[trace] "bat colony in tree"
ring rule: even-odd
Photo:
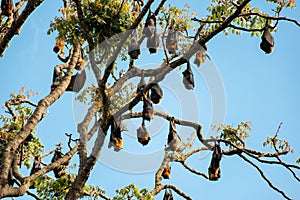
[[[137,141],[144,146],[148,144],[151,139],[149,134],[145,125],[145,120],[150,121],[154,118],[153,104],[159,104],[163,97],[163,91],[158,83],[153,83],[148,92],[144,90],[146,84],[143,71],[135,93],[142,95],[143,106],[142,113],[142,122],[140,126],[137,130]],[[147,44],[150,54],[156,53],[158,49],[160,39],[157,33],[157,24],[155,14],[150,11],[146,19],[142,33],[147,39]],[[72,76],[66,91],[79,92],[85,84],[86,78],[84,55],[83,49],[81,49],[80,56],[77,61],[75,68],[79,72]],[[115,151],[121,151],[123,146],[122,133],[124,126],[121,120],[111,117],[110,122],[111,132],[108,147],[113,147]],[[216,142],[212,150],[213,151],[209,168],[208,169],[208,179],[214,181],[218,180],[221,176],[220,163],[222,156],[222,150],[218,141]],[[174,116],[170,120],[166,151],[174,151],[178,150],[178,146],[181,139],[176,129]],[[138,32],[135,30],[132,31],[128,47],[128,54],[132,60],[138,59],[141,53]],[[169,54],[175,54],[178,49],[178,40],[175,27],[172,23],[168,29],[168,33],[166,39],[166,49]],[[270,32],[270,28],[267,24],[261,38],[260,48],[267,54],[272,53],[274,46],[274,38]],[[183,84],[186,89],[192,90],[195,86],[193,73],[189,59],[186,65],[186,69],[182,72],[183,78]],[[67,65],[55,66],[53,73],[53,78],[51,87],[51,91],[56,89],[66,74]],[[53,50],[62,62],[66,63],[70,61],[71,50],[66,58],[63,51],[65,46],[64,38],[57,38],[56,43]],[[207,49],[206,44],[196,52],[193,63],[198,67],[205,62],[207,55],[206,53]],[[1,0],[1,14],[8,17],[12,15],[14,6],[12,0]],[[59,178],[66,174],[67,161],[60,166],[53,170],[55,177]],[[41,157],[36,155],[30,174],[30,176],[41,169]],[[168,163],[163,169],[162,176],[165,179],[169,179],[171,174],[171,168]],[[51,161],[53,163],[65,156],[60,150],[56,150]],[[166,188],[163,200],[173,200],[172,190]],[[12,187],[14,183],[14,178],[11,168],[8,177],[8,184]],[[34,139],[31,133],[24,141],[22,145],[26,146]],[[142,0],[137,2],[142,6],[144,4]],[[31,189],[35,188],[34,183],[30,187]],[[22,160],[22,149],[20,159]]]
[[[136,92],[137,94],[142,93],[143,108],[142,113],[142,123],[137,130],[137,136],[138,142],[144,146],[148,144],[151,139],[144,122],[145,120],[150,121],[154,116],[154,112],[152,103],[157,104],[161,102],[163,95],[163,91],[158,83],[154,83],[149,90],[143,93],[144,88],[146,84],[143,71]],[[156,16],[150,10],[146,19],[142,33],[147,39],[147,47],[149,50],[150,54],[156,53],[159,46],[159,36],[157,33],[157,29]],[[86,75],[84,68],[85,63],[84,58],[84,53],[82,48],[80,57],[78,60],[75,69],[83,72],[72,75],[70,83],[66,91],[70,91],[79,92],[85,83]],[[110,120],[111,129],[110,140],[108,146],[109,148],[114,147],[114,151],[120,151],[123,145],[122,134],[122,121],[112,118]],[[220,162],[222,155],[222,151],[219,143],[216,143],[214,147],[210,165],[208,169],[209,179],[214,181],[220,179]],[[176,151],[178,148],[180,137],[177,133],[173,116],[170,120],[169,134],[168,135],[166,151]],[[133,30],[130,39],[128,47],[128,54],[132,60],[138,59],[141,53],[139,39],[137,30]],[[168,33],[166,39],[166,49],[169,54],[176,54],[178,47],[178,40],[176,31],[173,24],[168,27]],[[274,40],[267,26],[265,27],[260,47],[265,53],[271,53],[274,47]],[[186,89],[191,90],[195,87],[193,72],[189,61],[187,61],[186,68],[182,73],[183,75],[183,84]],[[193,63],[198,67],[205,62],[207,55],[207,46],[205,45],[196,52],[194,61]],[[54,90],[56,87],[62,80],[65,75],[64,68],[55,67],[53,75],[53,83],[50,90]],[[69,57],[63,58],[64,55],[63,51],[65,44],[63,39],[57,38],[56,44],[53,50],[55,53],[59,53],[58,57],[64,62],[68,61]],[[167,164],[162,173],[162,177],[166,179],[170,179],[171,167]],[[54,170],[55,177],[59,177],[63,174],[66,174],[63,167]],[[166,189],[164,199],[173,199],[171,190]],[[59,151],[56,151],[52,160],[52,162],[62,157],[63,154]],[[32,171],[34,171],[40,167],[38,160],[37,163],[33,166]],[[11,2],[8,0],[1,0],[6,3],[2,8],[7,8],[7,2]]]

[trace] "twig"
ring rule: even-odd
[[[169,59],[167,54],[166,49],[165,41],[164,40],[166,31],[169,24],[169,17],[167,17],[166,20],[166,25],[164,31],[163,31],[161,39],[162,39],[163,48],[166,59],[166,62],[168,66],[169,64]]]
[[[16,116],[11,107],[11,106],[10,102],[6,101],[8,102],[5,102],[5,107],[7,107],[8,111],[8,113],[12,115],[12,117],[16,117]]]
[[[266,177],[261,169],[255,164],[251,161],[241,154],[238,154],[238,156],[239,156],[244,160],[254,167],[259,172],[261,176],[268,184],[271,188],[279,193],[286,199],[291,200],[291,198],[290,198],[281,190],[274,186],[270,180]]]
[[[208,177],[205,173],[201,172],[198,171],[191,167],[184,161],[177,161],[183,165],[183,167],[190,171],[190,172],[195,174],[198,175],[199,175],[205,178],[206,179],[208,179]]]
[[[231,24],[227,26],[237,30],[240,30],[248,32],[252,32],[263,31],[264,29],[264,27],[260,29],[250,29],[242,27],[239,27]]]
[[[195,18],[191,18],[192,21],[195,21],[206,24],[206,23],[210,24],[211,23],[222,23],[225,21],[221,20],[206,20],[198,19],[194,17]]]
[[[246,14],[241,14],[238,16],[258,16],[262,18],[270,20],[285,21],[293,22],[295,24],[300,27],[300,23],[297,20],[288,18],[286,17],[278,17],[266,15],[259,13],[244,13]]]
[[[71,142],[76,142],[80,140],[78,139],[72,139],[72,134],[65,133],[66,136],[69,137],[68,144],[69,149],[71,150],[72,149],[71,144]]]
[[[299,182],[300,182],[300,179],[296,174],[287,164],[282,161],[278,153],[279,153],[279,151],[276,146],[277,137],[280,131],[281,127],[283,123],[284,122],[281,122],[278,127],[273,138],[272,137],[272,142],[275,150],[277,154],[276,156],[275,156],[280,163],[291,172],[295,179]]]
[[[62,145],[61,144],[59,145],[54,149],[45,154],[44,153],[41,157],[41,159],[48,156],[49,155],[53,153],[58,150],[61,150],[62,149]]]

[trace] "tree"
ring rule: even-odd
[[[269,30],[273,33],[281,20],[300,26],[296,20],[283,16],[284,11],[295,6],[294,1],[267,1],[275,10],[251,7],[250,0],[238,1],[211,1],[207,8],[208,14],[200,18],[188,7],[181,9],[171,6],[165,6],[164,0],[155,4],[153,0],[144,1],[75,1],[64,1],[64,6],[60,9],[61,15],[55,18],[50,25],[49,33],[57,34],[56,50],[59,60],[54,72],[57,76],[51,88],[51,92],[35,104],[30,100],[34,92],[26,92],[24,87],[17,95],[13,93],[5,103],[4,108],[7,113],[1,117],[1,134],[0,197],[22,196],[26,193],[35,197],[76,199],[86,196],[108,198],[100,187],[88,185],[87,181],[102,151],[105,137],[116,151],[125,151],[120,147],[124,142],[119,129],[125,128],[121,122],[136,118],[140,122],[142,118],[149,118],[149,122],[143,122],[139,129],[140,142],[146,145],[149,140],[144,137],[151,122],[151,103],[148,99],[155,101],[152,96],[157,88],[171,72],[179,68],[184,68],[189,59],[192,66],[196,55],[196,64],[202,64],[211,58],[207,54],[211,40],[222,32],[227,35],[231,32],[238,35],[242,32],[249,32],[254,36],[259,36]],[[206,179],[217,180],[219,176],[219,161],[211,162],[208,173],[196,170],[188,164],[187,159],[201,151],[213,151],[213,158],[220,158],[218,144],[221,145],[223,157],[237,156],[255,168],[270,187],[287,199],[292,198],[270,181],[260,164],[280,165],[291,174],[294,179],[299,182],[296,172],[300,167],[283,161],[281,157],[293,151],[288,142],[279,138],[281,123],[273,136],[267,138],[264,144],[272,147],[273,154],[248,148],[245,143],[251,129],[250,123],[240,122],[236,127],[216,124],[215,130],[219,132],[219,136],[210,138],[203,135],[201,122],[194,122],[157,110],[152,113],[171,124],[164,158],[155,175],[155,185],[151,190],[139,189],[134,185],[130,185],[120,190],[114,199],[133,198],[150,198],[168,188],[187,199],[193,198],[173,184],[162,184],[162,176],[166,176],[165,169],[172,163],[179,163],[188,171]],[[42,153],[47,144],[43,144],[35,132],[38,125],[47,121],[47,110],[68,90],[75,90],[75,86],[70,84],[74,78],[73,74],[75,69],[82,69],[84,59],[87,64],[84,69],[93,73],[96,83],[82,89],[77,97],[78,101],[87,104],[89,108],[76,128],[81,138],[77,140],[75,134],[65,134],[69,141],[63,144],[65,152],[69,145],[69,151],[51,163],[49,158],[56,152],[60,152],[62,148],[61,144],[51,151]],[[19,1],[5,17],[5,7],[1,6],[2,12],[0,52],[2,55],[10,42],[33,11],[45,2],[31,1]],[[162,55],[161,65],[152,69],[144,69],[136,64],[144,58],[134,59],[137,55],[139,46],[144,40],[151,45],[151,39],[155,39],[152,51],[155,51],[156,27],[161,27]],[[175,130],[175,124],[190,127],[189,132],[194,131],[187,143],[182,140],[179,147],[175,145],[180,142],[182,135]],[[137,92],[136,87],[132,87],[133,77],[150,78]],[[273,45],[268,36],[264,40],[261,48],[269,54]],[[149,19],[148,28],[144,26],[150,7],[156,17],[156,24]],[[72,168],[72,163],[78,161],[78,172],[63,174],[67,166]],[[93,147],[89,151],[87,144],[93,134],[97,136]],[[184,83],[187,89],[193,87],[193,82],[187,78]],[[128,45],[133,47],[130,59],[127,54]],[[65,45],[70,49],[67,57],[63,53]],[[49,175],[50,170],[55,172],[55,179]],[[79,160],[71,160],[78,152]],[[120,64],[122,60],[127,63],[126,68]],[[189,77],[191,71],[187,70],[184,76]],[[171,38],[171,33],[177,34],[175,40]],[[133,44],[136,33],[138,44]],[[36,168],[28,175],[33,164]],[[141,108],[137,105],[145,104],[145,108]],[[29,170],[23,173],[25,165]],[[146,96],[150,89],[150,97]],[[172,100],[168,96],[165,101]],[[118,77],[114,74],[120,72]]]

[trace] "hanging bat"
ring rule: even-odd
[[[165,193],[163,199],[164,200],[174,200],[171,189],[169,188],[170,189],[165,189]]]
[[[208,169],[209,176],[209,180],[215,181],[219,179],[221,175],[220,167],[220,163],[222,156],[222,152],[219,142],[218,144],[216,143],[213,149],[213,152],[211,161],[210,165]]]
[[[8,17],[12,15],[13,11],[13,0],[2,0],[1,3],[1,7],[2,13],[0,14]]]
[[[201,46],[199,51],[196,52],[195,61],[194,59],[194,64],[195,64],[199,67],[201,64],[205,62],[207,55],[206,53],[207,49],[206,45],[202,46],[204,47]]]
[[[57,38],[56,43],[53,49],[54,52],[57,53],[62,51],[64,47],[65,43],[63,40],[59,39],[58,40]]]
[[[84,69],[81,73],[77,73],[71,77],[71,80],[66,90],[67,91],[72,91],[77,93],[78,92],[83,88],[86,78],[86,73]]]
[[[138,84],[136,92],[138,94],[143,91],[144,88],[146,84],[144,77],[144,73],[142,72],[141,78],[139,83]],[[149,98],[149,93],[147,90],[144,95],[145,96],[148,98]],[[143,101],[144,96],[142,99]]]
[[[144,123],[144,119],[142,123],[142,124],[137,130],[137,134],[138,142],[142,144],[144,146],[148,144],[150,140],[151,139]]]
[[[274,47],[274,39],[272,35],[269,30],[270,29],[266,27],[261,38],[260,48],[267,54],[271,53],[273,51]]]
[[[176,128],[173,116],[170,120],[169,132],[168,137],[168,148],[167,146],[166,150],[176,151],[178,147],[179,142],[178,138],[180,139],[176,131]]]
[[[151,54],[156,53],[158,49],[159,45],[159,34],[158,36],[155,32],[154,36],[151,37],[147,39],[147,47],[150,53]]]
[[[162,173],[162,177],[165,179],[169,179],[170,178],[171,168],[168,164],[164,169]]]
[[[65,169],[67,165],[67,163],[62,163],[64,164],[60,164],[62,165],[54,169],[53,170],[54,174],[56,178],[59,178],[65,175],[66,173]],[[58,150],[57,149],[54,153],[52,160],[51,158],[51,163],[54,163],[55,162],[64,156],[62,152]]]
[[[114,151],[119,152],[122,148],[123,143],[122,142],[122,138],[121,133],[122,131],[121,122],[118,124],[116,120],[113,117],[111,120],[111,129],[110,140],[108,146],[108,148],[114,147]]]
[[[149,38],[154,37],[156,30],[156,19],[155,15],[150,12],[152,11],[149,11],[147,18],[145,22],[144,28],[143,29],[142,34],[146,36],[145,37]]]
[[[32,134],[30,133],[25,139],[23,143],[21,144],[20,149],[21,147],[20,154],[20,160],[19,164],[21,168],[21,164],[23,160],[23,146],[28,146],[29,145],[29,141],[30,143],[33,139],[34,138]]]
[[[41,170],[41,163],[40,156],[35,156],[34,161],[30,174],[31,175],[40,170]]]
[[[41,170],[41,166],[40,162],[41,164],[40,156],[35,156],[34,161],[30,174],[31,175],[40,170]],[[36,188],[36,184],[34,181],[30,186],[29,188],[32,189]]]
[[[138,39],[138,35],[136,31],[134,30],[131,35],[130,42],[128,48],[128,53],[131,59],[138,59],[141,52],[140,51],[140,47]]]
[[[190,90],[194,88],[194,77],[193,73],[191,69],[190,63],[188,60],[187,65],[187,67],[185,71],[182,72],[183,76],[183,83],[186,89]]]
[[[26,146],[30,143],[28,142],[31,142],[33,139],[33,135],[31,133],[25,138],[27,139],[25,139],[23,144]]]
[[[151,90],[150,88],[151,93],[150,98],[153,103],[158,104],[161,102],[163,95],[163,91],[160,86],[156,83],[151,87]]]
[[[84,67],[85,66],[84,53],[84,52],[82,48],[80,52],[80,57],[77,62],[75,68],[76,70],[81,71]]]
[[[142,72],[141,78],[139,83],[138,84],[136,93],[138,94],[143,91],[144,88],[146,84],[144,78],[144,73]]]
[[[169,27],[169,29],[166,41],[166,48],[169,53],[169,54],[176,53],[176,51],[178,48],[178,44],[177,35],[173,25]]]
[[[144,120],[151,121],[149,120],[153,119],[154,112],[152,103],[151,102],[146,96],[144,96],[143,101],[143,107],[142,116]]]

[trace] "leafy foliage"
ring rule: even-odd
[[[14,93],[10,94],[10,98],[3,107],[6,113],[9,113],[9,115],[2,114],[0,117],[1,122],[0,123],[0,149],[4,149],[6,145],[11,139],[15,137],[18,132],[22,129],[24,125],[32,114],[33,110],[32,111],[32,106],[27,105],[31,96],[38,93],[31,91],[25,91],[26,87],[23,87],[18,94]],[[36,156],[40,154],[43,150],[44,146],[40,140],[40,139],[34,136],[35,132],[36,131],[32,131],[33,136],[33,140],[28,143],[28,145],[21,145],[20,150],[24,156],[22,158],[22,164],[25,164],[29,169],[31,165],[30,161]]]
[[[228,140],[229,141],[234,144],[238,147],[244,147],[244,142],[245,138],[249,137],[249,135],[248,131],[251,131],[251,123],[249,122],[240,122],[240,124],[238,124],[236,128],[235,128],[230,125],[220,125],[217,130],[220,132],[220,139]],[[228,144],[226,144],[224,145],[228,146]],[[232,146],[229,147],[232,148]]]
[[[84,16],[84,21],[80,21],[76,13],[76,5],[72,0],[66,8],[61,8],[60,11],[62,15],[61,17],[57,17],[51,22],[50,27],[48,34],[57,31],[59,35],[59,38],[65,39],[67,43],[72,45],[74,41],[87,41],[87,32],[83,31],[81,27],[81,23],[85,24],[88,28],[88,32],[92,37],[95,43],[101,43],[106,38],[108,38],[115,34],[125,31],[129,26],[133,20],[131,13],[133,1],[127,1],[124,3],[120,0],[113,1],[101,0],[97,1],[85,0],[82,3],[82,8]]]
[[[112,199],[115,200],[122,200],[126,199],[139,200],[151,200],[154,198],[150,195],[152,194],[147,193],[150,191],[147,189],[143,189],[139,190],[134,184],[131,184],[123,188],[116,191],[117,195]]]

